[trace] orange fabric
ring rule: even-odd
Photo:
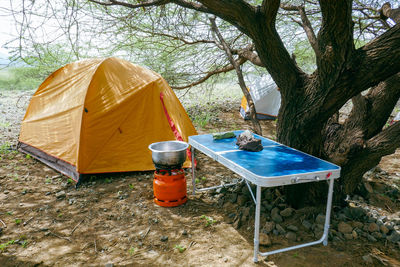
[[[53,156],[75,165],[79,173],[92,173],[153,170],[154,166],[151,159],[151,151],[147,148],[150,143],[176,139],[169,125],[159,98],[160,92],[165,95],[164,102],[170,116],[181,136],[186,143],[190,135],[197,135],[196,131],[180,102],[165,80],[158,74],[152,71],[118,58],[106,58],[80,61],[66,65],[49,76],[42,84],[32,98],[21,126],[20,141],[38,148]],[[186,161],[184,166],[190,166],[190,162]]]

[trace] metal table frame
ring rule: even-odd
[[[223,152],[214,152],[201,144],[196,142],[191,138],[189,136],[189,144],[191,145],[192,159],[192,179],[193,193],[219,188],[231,186],[241,182],[245,181],[256,205],[255,212],[254,243],[254,262],[258,262],[258,255],[266,257],[273,254],[279,253],[322,243],[326,246],[328,242],[328,233],[330,224],[330,220],[334,182],[334,178],[339,178],[340,174],[340,168],[337,170],[329,170],[322,172],[315,172],[298,175],[290,175],[278,177],[260,177],[247,171],[243,168],[234,164],[223,156]],[[323,234],[321,238],[315,241],[293,246],[266,252],[260,252],[259,249],[260,213],[261,203],[261,187],[271,187],[309,182],[321,181],[322,180],[328,181],[329,185],[327,200],[326,213]],[[235,183],[204,188],[196,189],[195,176],[195,162],[194,157],[195,153],[195,149],[197,149],[242,177],[242,179]],[[256,185],[256,195],[255,197],[252,191],[249,182],[250,182]],[[326,179],[322,179],[320,178],[328,172]]]

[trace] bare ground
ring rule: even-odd
[[[249,200],[244,207],[217,194],[201,193],[194,195],[188,194],[189,199],[186,204],[173,208],[162,208],[153,203],[151,172],[95,177],[78,189],[65,177],[37,161],[11,150],[2,150],[0,164],[0,266],[103,266],[107,264],[134,266],[366,266],[400,266],[400,252],[398,244],[382,241],[372,242],[362,237],[352,240],[330,241],[328,246],[319,245],[271,256],[266,261],[261,258],[258,264],[253,263],[253,240],[254,222],[252,213],[255,207]],[[390,177],[400,177],[400,151],[396,153],[383,159],[379,166],[389,174],[388,178],[378,176],[370,178],[367,182],[377,191],[371,195],[368,205],[374,205],[387,215],[399,213],[399,201],[381,194],[394,182]],[[18,133],[18,127],[24,107],[14,105],[23,95],[4,93],[0,98],[1,143],[15,144]],[[310,207],[296,212],[288,222],[299,227],[298,241],[289,241],[282,235],[271,235],[272,246],[261,248],[262,252],[315,239],[313,233],[301,227],[301,220],[324,210],[319,207]],[[218,184],[224,179],[238,178],[225,168],[202,155],[198,156],[198,177],[204,177],[204,185]],[[248,128],[248,124],[240,119],[235,109],[223,107],[201,132]],[[245,210],[250,211],[247,219],[238,227],[232,216]],[[263,122],[264,136],[273,137],[274,122]],[[190,182],[191,174],[187,172],[189,194],[191,190]],[[362,259],[367,255],[369,260]]]

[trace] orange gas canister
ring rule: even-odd
[[[153,186],[154,198],[154,202],[159,205],[165,207],[174,207],[183,204],[187,201],[187,189],[186,180],[183,169],[179,169],[177,170],[156,170],[154,174]]]

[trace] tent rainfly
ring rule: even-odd
[[[195,128],[177,97],[164,79],[157,73],[118,58],[108,58],[104,59],[89,59],[68,64],[51,74],[40,86],[31,99],[21,126],[19,141],[19,150],[32,156],[73,179],[79,183],[83,174],[154,170],[151,155],[148,145],[155,142],[171,140],[188,141],[188,136],[197,134]],[[183,166],[189,167],[191,161],[187,160]]]

